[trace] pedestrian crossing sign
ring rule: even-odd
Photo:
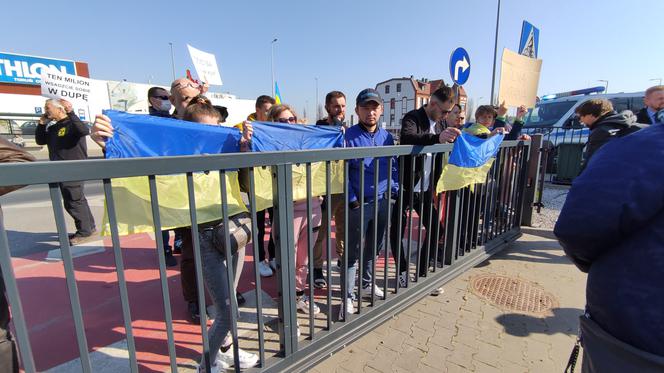
[[[533,58],[537,58],[538,52],[539,33],[539,29],[538,29],[528,22],[524,20],[523,22],[521,35],[519,49],[519,54],[529,57]]]

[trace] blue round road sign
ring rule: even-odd
[[[469,77],[470,73],[470,59],[468,54],[466,50],[460,47],[454,50],[450,58],[450,72],[452,80],[458,85],[462,85],[466,83]]]

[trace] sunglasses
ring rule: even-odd
[[[285,123],[295,123],[297,122],[297,118],[295,117],[291,117],[287,118],[281,118],[275,119],[278,121],[276,122]]]
[[[169,98],[169,96],[152,96],[152,98],[158,98],[164,100],[168,100]]]
[[[200,87],[200,85],[196,83],[191,82],[183,84],[179,83],[178,83],[171,88],[175,89],[179,88],[181,89],[190,88],[199,89]]]

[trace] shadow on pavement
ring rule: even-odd
[[[523,226],[525,227],[521,227],[521,229],[522,233],[536,236],[557,241],[557,239],[553,233],[553,231],[549,229],[541,229],[537,228],[527,227]]]
[[[526,337],[532,334],[542,334],[551,335],[560,333],[568,335],[576,335],[578,328],[578,318],[584,311],[578,308],[554,308],[551,315],[544,317],[537,317],[529,315],[513,313],[501,315],[496,317],[496,321],[504,327],[505,332],[511,335],[521,337]]]
[[[59,248],[59,240],[57,232],[41,232],[37,233],[29,232],[22,232],[11,230],[6,230],[12,257],[23,257],[38,253],[47,252],[54,249]]]

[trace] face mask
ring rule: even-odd
[[[161,100],[161,103],[159,107],[159,110],[164,111],[170,111],[171,107],[171,104],[169,100]]]

